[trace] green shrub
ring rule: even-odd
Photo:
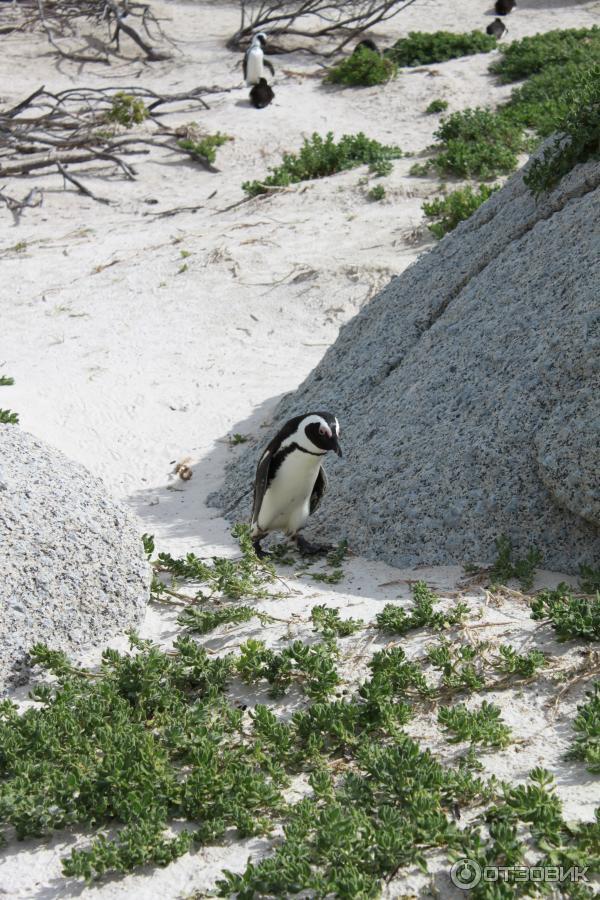
[[[454,852],[491,864],[510,864],[535,851],[531,863],[599,866],[600,813],[594,822],[565,823],[549,774],[539,769],[530,772],[531,783],[513,786],[480,777],[475,747],[452,763],[444,763],[403,731],[419,708],[429,715],[436,700],[474,689],[501,690],[531,677],[546,660],[537,650],[522,656],[509,645],[475,641],[468,631],[463,642],[439,641],[425,656],[439,673],[438,686],[425,677],[424,657],[409,658],[401,645],[378,650],[368,661],[369,676],[351,688],[369,654],[370,640],[342,655],[336,640],[362,628],[360,620],[341,618],[338,610],[320,604],[311,610],[312,625],[324,637],[320,643],[277,638],[277,650],[251,638],[235,653],[218,654],[183,635],[166,651],[131,634],[131,652],[104,651],[99,672],[81,668],[63,653],[37,644],[30,660],[53,674],[52,682],[33,685],[28,706],[22,710],[9,700],[0,701],[0,841],[75,832],[78,846],[67,848],[62,871],[67,877],[87,879],[133,871],[143,865],[166,865],[193,847],[276,831],[266,855],[237,875],[225,872],[216,890],[224,897],[377,897],[403,868],[426,870],[432,853],[453,856]],[[241,559],[156,556],[153,537],[143,535],[144,552],[162,578],[171,575],[158,599],[205,599],[202,608],[190,601],[181,616],[185,626],[205,635],[218,625],[242,623],[252,616],[271,620],[255,606],[234,602],[262,596],[275,572],[255,556],[248,526],[238,526]],[[456,739],[501,747],[509,736],[495,706],[485,703],[474,713],[458,705],[440,712],[440,721]],[[461,620],[466,608],[459,601],[444,614],[436,608],[437,597],[422,581],[413,586],[414,603],[408,613],[388,604],[385,625],[402,634],[410,627],[441,627]],[[228,699],[228,682],[238,675],[260,689],[268,684],[276,694],[299,687],[305,697],[291,696],[295,710],[290,718],[281,707],[259,703],[246,713],[239,707],[239,686]],[[578,749],[590,764],[596,761],[597,706],[576,723]],[[344,541],[328,555],[328,566],[339,567],[347,550]],[[495,884],[473,894],[474,900],[501,900]],[[310,794],[299,799],[283,792],[296,786],[299,773]]]
[[[208,161],[211,164],[215,162],[217,149],[227,142],[233,140],[231,136],[217,132],[216,134],[203,136],[200,140],[194,140],[190,138],[182,138],[177,141],[178,146],[187,152],[193,157]]]
[[[257,762],[250,747],[239,747],[240,712],[228,704],[222,695],[232,668],[230,657],[212,658],[190,638],[178,638],[170,655],[147,642],[132,637],[132,653],[123,654],[111,649],[104,650],[101,670],[96,676],[71,664],[65,654],[38,645],[31,650],[32,661],[55,673],[58,683],[34,687],[32,695],[37,702],[21,715],[9,700],[0,704],[0,754],[3,776],[0,786],[0,820],[15,827],[18,838],[44,835],[76,824],[120,829],[114,840],[97,831],[86,849],[73,850],[62,864],[65,875],[89,879],[109,871],[129,871],[145,863],[164,865],[187,851],[194,839],[201,842],[222,834],[228,826],[237,827],[241,834],[265,831],[263,813],[281,806],[281,799],[265,766]],[[201,830],[169,838],[167,828],[173,818],[196,821]]]
[[[383,185],[375,185],[369,190],[367,194],[367,198],[371,201],[376,202],[383,200],[385,197],[386,193],[385,189]]]
[[[293,641],[290,646],[278,653],[265,646],[264,642],[249,638],[240,648],[240,656],[237,662],[237,670],[241,678],[248,684],[265,680],[271,685],[272,696],[283,696],[294,681],[301,683],[307,696],[317,700],[324,700],[335,688],[339,683],[339,676],[335,666],[336,656],[335,643],[329,639],[322,643],[309,646],[298,640]],[[327,629],[327,623],[319,622],[320,627]],[[337,624],[343,629],[343,622]],[[332,626],[330,633],[334,631]]]
[[[448,107],[448,101],[441,99],[434,99],[428,106],[425,111],[426,114],[434,114],[444,112]]]
[[[500,709],[496,706],[483,701],[479,710],[469,711],[463,703],[452,707],[441,707],[438,713],[438,722],[452,735],[447,739],[452,743],[467,741],[484,746],[502,748],[510,744],[511,734],[510,728],[502,722]]]
[[[572,758],[580,759],[586,762],[588,769],[592,772],[600,774],[600,680],[593,685],[593,690],[586,693],[588,700],[577,708],[578,714],[573,724],[573,729],[578,734],[568,755]]]
[[[580,565],[579,576],[580,576],[579,585],[582,592],[592,594],[600,591],[600,567],[595,567],[583,564]]]
[[[551,189],[576,165],[591,159],[600,158],[600,66],[596,66],[581,74],[578,86],[570,88],[563,100],[564,113],[556,122],[555,128],[558,134],[549,147],[545,148],[543,156],[533,161],[529,170],[524,178],[525,183],[536,196]]]
[[[457,34],[444,31],[430,32],[410,32],[407,38],[401,38],[386,52],[387,56],[400,66],[412,67],[445,61],[455,58],[491,51],[498,45],[495,38],[479,31],[473,31],[469,33]]]
[[[501,82],[508,83],[524,79],[549,67],[566,64],[577,64],[591,61],[600,51],[600,27],[595,26],[591,28],[558,30],[546,32],[522,39],[500,47],[501,56],[490,65],[490,72],[499,75]]]
[[[510,645],[500,645],[498,649],[498,657],[494,664],[494,668],[507,675],[518,675],[524,678],[529,678],[538,672],[542,668],[548,665],[548,660],[542,651],[534,649],[529,651],[526,655],[520,654]]]
[[[267,597],[271,595],[266,586],[274,581],[276,576],[274,567],[270,560],[259,560],[256,555],[250,534],[250,528],[247,524],[237,523],[232,530],[232,534],[238,541],[243,555],[234,560],[224,557],[213,557],[211,564],[189,552],[185,558],[175,558],[164,552],[159,553],[157,559],[152,562],[155,571],[172,576],[174,588],[182,579],[192,582],[196,585],[195,596],[186,597],[190,602],[201,600],[214,600],[216,596],[233,600]],[[155,574],[151,586],[151,598],[159,601],[172,593],[172,589]],[[143,539],[146,552],[150,557],[154,551],[154,541],[152,536],[144,535]],[[197,589],[198,584],[203,585],[208,590]]]
[[[431,161],[427,161],[423,163],[414,163],[411,167],[409,171],[409,175],[416,177],[423,177],[429,174],[432,167]]]
[[[567,64],[559,69],[555,67],[548,68],[527,80],[521,87],[514,89],[509,100],[498,109],[498,114],[522,128],[530,128],[543,138],[554,131],[566,111],[567,94],[566,87],[581,72],[580,67]]]
[[[423,203],[423,212],[428,219],[436,220],[427,225],[429,229],[438,239],[453,230],[462,221],[468,219],[476,209],[486,201],[494,191],[498,190],[498,186],[488,186],[481,184],[476,192],[469,186],[455,190],[443,197],[436,198],[432,201]]]
[[[12,411],[9,409],[0,409],[0,424],[7,424],[16,425],[19,421],[19,417],[17,413]],[[0,376],[0,386],[10,386],[14,385],[14,379],[10,376],[4,376]]]
[[[600,641],[600,593],[596,593],[595,597],[575,595],[566,583],[560,583],[556,590],[547,590],[539,593],[531,604],[531,615],[534,620],[550,622],[560,641],[578,638],[593,641]]]
[[[268,621],[269,617],[246,605],[215,610],[206,610],[193,606],[186,607],[177,618],[178,623],[193,633],[202,634],[207,634],[224,624],[238,624],[246,622],[255,617],[262,617]]]
[[[442,674],[442,685],[446,690],[471,692],[485,689],[485,661],[481,651],[489,647],[484,641],[474,645],[470,643],[451,643],[442,637],[438,643],[427,647],[427,657],[432,666]]]
[[[369,171],[377,177],[384,177],[390,175],[393,170],[393,165],[390,159],[386,158],[382,158],[377,160],[369,166]]]
[[[424,581],[416,581],[411,588],[414,605],[409,611],[405,607],[394,604],[388,603],[381,612],[376,615],[376,624],[379,629],[387,633],[398,634],[405,634],[411,630],[426,627],[432,627],[437,630],[461,623],[468,611],[468,606],[461,602],[456,602],[449,611],[445,612],[434,609],[440,598],[432,591]]]
[[[107,120],[113,123],[126,127],[131,127],[135,124],[140,124],[148,117],[149,112],[143,101],[131,95],[124,92],[118,92],[113,96],[111,107],[107,114]]]
[[[397,66],[391,59],[381,56],[372,50],[362,47],[331,69],[325,78],[325,82],[350,86],[373,86],[387,82],[397,74]]]
[[[536,570],[542,559],[540,551],[536,547],[531,547],[523,559],[513,560],[513,548],[512,541],[505,535],[501,535],[495,542],[498,556],[490,570],[490,578],[493,583],[506,584],[511,580],[519,580],[522,590],[529,590],[533,585]]]
[[[269,187],[286,186],[299,182],[323,177],[364,164],[376,166],[381,162],[402,156],[402,152],[398,147],[384,145],[375,140],[367,138],[363,133],[342,136],[338,142],[334,140],[333,133],[329,132],[324,138],[314,132],[310,139],[305,139],[303,145],[298,153],[284,153],[282,163],[261,181],[245,182],[242,186],[243,190],[251,196],[266,193]]]
[[[523,148],[522,129],[488,109],[474,108],[454,113],[444,120],[434,135],[440,140],[437,152],[432,164],[441,175],[449,174],[465,178],[489,179],[512,171],[517,165],[518,154]]]
[[[539,193],[556,183],[575,164],[598,153],[598,60],[600,53],[600,28],[589,29],[557,31],[524,39],[502,47],[502,57],[491,64],[490,69],[506,82],[527,78],[526,82],[513,90],[510,99],[495,111],[478,109],[467,110],[449,117],[436,134],[437,142],[433,147],[434,157],[417,171],[434,168],[441,174],[485,179],[510,172],[516,168],[519,152],[534,149],[540,139],[560,130],[573,138],[546,153],[544,162],[534,163],[529,174],[532,190]]]
[[[310,781],[316,796],[301,799],[292,809],[284,836],[270,856],[248,863],[241,875],[225,870],[223,880],[216,883],[219,896],[244,898],[305,896],[325,898],[373,898],[381,895],[383,877],[390,881],[401,866],[414,866],[415,858],[422,870],[426,868],[422,849],[456,844],[459,832],[448,811],[453,802],[484,793],[484,783],[468,774],[442,766],[428,750],[423,750],[408,736],[401,733],[391,746],[365,741],[358,745],[356,770],[334,784],[326,772],[315,772]]]
[[[350,618],[344,619],[340,618],[339,610],[335,608],[329,608],[324,604],[314,606],[311,611],[310,618],[313,624],[314,630],[322,634],[326,638],[341,637],[345,637],[353,634],[364,626],[363,620]]]

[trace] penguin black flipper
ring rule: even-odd
[[[275,73],[274,68],[271,62],[263,58],[263,64],[265,68],[269,69],[270,73],[271,73],[272,77],[275,77]]]
[[[244,53],[243,64],[243,78],[245,82],[247,78],[247,70],[249,50],[245,50],[247,51]]]
[[[257,468],[254,486],[254,491],[252,517],[252,523],[257,522],[260,510],[269,481],[270,469],[273,458],[273,452],[268,446],[260,460]]]
[[[321,467],[314,485],[310,500],[309,508],[311,516],[316,511],[327,489],[328,483],[327,477],[323,468]]]

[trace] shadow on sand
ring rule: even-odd
[[[227,513],[209,505],[209,499],[220,487],[227,474],[227,467],[240,452],[242,447],[255,447],[257,459],[261,449],[271,438],[269,427],[272,413],[283,394],[271,398],[261,404],[246,418],[235,423],[228,434],[214,441],[211,447],[191,462],[192,478],[186,482],[175,475],[163,485],[137,491],[127,498],[127,504],[134,510],[141,522],[144,531],[151,534],[159,531],[163,539],[174,540],[187,545],[199,553],[198,547],[218,544],[224,549],[230,549],[232,545],[230,534],[231,525],[222,515]],[[245,495],[240,497],[247,509],[248,519],[250,515],[253,484],[250,477]],[[233,446],[229,438],[234,434],[246,435],[249,441]]]

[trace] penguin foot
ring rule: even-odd
[[[263,538],[258,538],[253,541],[253,546],[256,556],[260,559],[268,558],[271,554],[260,546],[260,542]]]
[[[334,549],[333,545],[327,544],[321,544],[313,543],[304,538],[301,534],[297,534],[294,539],[300,554],[304,556],[319,555],[324,555],[330,552]]]

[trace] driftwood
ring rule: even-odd
[[[333,56],[363,32],[392,17],[417,0],[341,0],[337,3],[330,0],[292,0],[286,3],[275,0],[240,0],[241,14],[240,27],[227,43],[229,48],[238,50],[245,47],[253,34],[262,30],[268,34],[268,53],[297,51],[317,52],[326,57]],[[276,39],[283,36],[287,38],[284,46],[278,45]]]
[[[81,193],[100,203],[110,203],[108,199],[94,195],[69,168],[75,164],[106,163],[118,169],[126,179],[135,180],[137,172],[124,157],[147,154],[155,147],[165,149],[192,159],[211,172],[218,171],[208,160],[181,146],[182,126],[173,131],[161,122],[161,117],[174,110],[208,108],[204,96],[227,90],[217,87],[200,87],[188,92],[162,95],[139,86],[105,88],[75,88],[53,93],[42,86],[14,106],[0,111],[0,178],[59,173]],[[26,209],[40,204],[42,192],[36,187],[21,202],[0,188],[0,201],[18,218]]]
[[[146,60],[155,61],[171,58],[171,53],[156,48],[155,43],[168,40],[149,5],[132,0],[49,0],[13,0],[12,4],[0,3],[0,35],[13,31],[40,28],[44,31],[50,44],[61,57],[81,63],[110,63],[110,57],[120,53],[120,35],[126,35],[143,53]],[[88,40],[80,34],[82,24],[93,30],[93,41]]]

